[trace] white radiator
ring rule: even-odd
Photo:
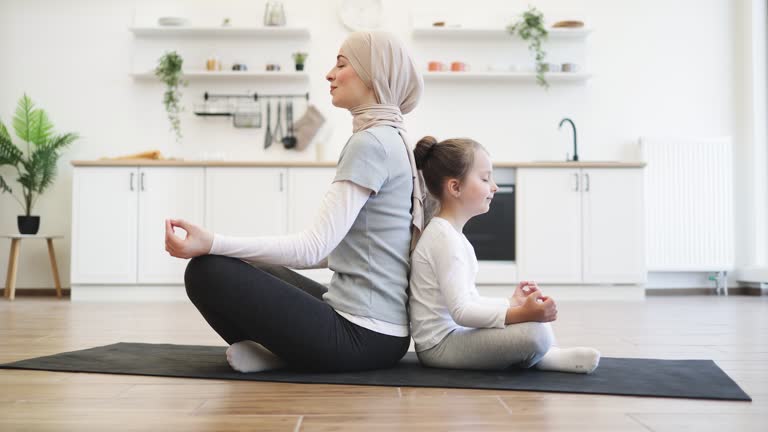
[[[647,162],[645,175],[646,183],[646,246],[648,271],[689,271],[726,272],[732,270],[734,265],[734,240],[732,172],[732,149],[730,137],[701,139],[641,137],[640,148],[643,159]]]

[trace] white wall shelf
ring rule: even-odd
[[[184,72],[184,78],[193,79],[218,79],[222,80],[243,79],[261,79],[266,80],[273,79],[308,80],[309,76],[305,71],[217,71],[193,70]],[[153,71],[137,72],[130,74],[134,79],[145,80],[158,80]]]
[[[424,81],[465,81],[488,80],[532,81],[536,81],[536,74],[532,72],[492,72],[427,72],[423,73]],[[587,73],[557,72],[545,73],[545,77],[548,82],[584,82],[591,78],[593,74]]]
[[[129,29],[135,36],[148,37],[245,37],[249,36],[263,38],[307,38],[310,36],[309,29],[304,27],[190,27],[186,26],[170,27],[159,27],[132,27]]]
[[[441,37],[460,38],[503,38],[518,37],[512,35],[504,29],[494,28],[434,27],[417,27],[413,29],[413,36],[421,38],[437,38]],[[548,31],[548,39],[566,40],[569,39],[585,39],[593,30],[589,28],[549,28]]]

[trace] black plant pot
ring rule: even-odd
[[[304,69],[304,64],[295,64],[295,70],[298,71],[303,71]]]
[[[18,215],[17,218],[17,223],[19,230],[20,234],[30,234],[32,235],[37,234],[39,228],[40,220],[40,216],[28,216]]]

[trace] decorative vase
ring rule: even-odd
[[[26,234],[33,235],[38,233],[40,221],[40,216],[32,216],[19,215],[17,218],[17,223],[20,234]]]
[[[303,71],[304,69],[304,65],[303,63],[301,64],[296,64],[295,66],[295,70],[298,71]]]

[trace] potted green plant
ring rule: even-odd
[[[529,7],[529,10],[523,13],[517,21],[507,27],[507,31],[512,34],[516,34],[524,40],[529,42],[529,50],[535,53],[537,80],[538,84],[548,89],[549,85],[544,74],[547,70],[547,66],[544,60],[546,53],[542,48],[542,40],[546,40],[548,33],[544,25],[543,14],[534,7]]]
[[[166,53],[159,59],[158,64],[154,72],[166,86],[163,98],[163,102],[171,125],[171,129],[175,134],[177,143],[181,141],[182,136],[180,124],[180,113],[184,110],[180,103],[182,94],[179,88],[187,85],[187,81],[184,80],[182,71],[183,59],[178,53],[172,51]]]
[[[24,214],[17,217],[17,225],[21,234],[37,234],[40,223],[40,216],[33,216],[31,213],[38,197],[55,179],[58,158],[61,150],[77,139],[78,135],[74,133],[54,134],[52,123],[44,110],[35,108],[34,103],[25,93],[18,102],[12,124],[18,138],[26,144],[26,153],[14,144],[6,127],[0,120],[0,166],[7,165],[15,167],[18,173],[16,181],[22,185],[23,202],[16,196],[8,182],[0,175],[0,190],[11,194],[22,207]]]
[[[295,70],[298,71],[303,71],[306,58],[307,58],[308,54],[304,52],[296,52],[292,54],[295,64]]]

